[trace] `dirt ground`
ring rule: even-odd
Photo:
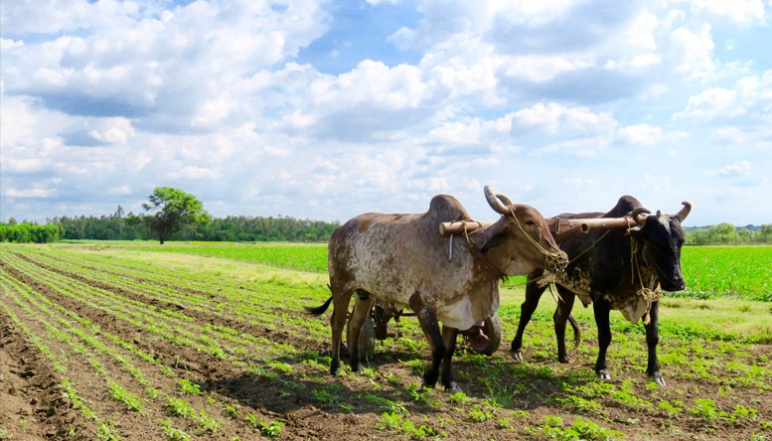
[[[41,279],[28,276],[13,266],[0,261],[0,269],[50,302],[89,320],[100,332],[120,337],[175,371],[177,379],[146,370],[147,380],[163,394],[173,395],[182,377],[202,386],[205,395],[185,397],[197,408],[218,410],[228,406],[242,417],[230,418],[217,414],[221,426],[213,433],[201,433],[193,422],[177,419],[173,420],[195,439],[267,439],[259,430],[244,423],[243,416],[252,413],[262,421],[276,421],[284,424],[276,440],[359,440],[421,438],[413,433],[383,427],[384,404],[363,399],[363,390],[393,402],[400,402],[418,426],[422,421],[436,432],[425,433],[424,438],[467,439],[551,439],[537,428],[547,416],[558,416],[568,423],[578,417],[600,421],[597,416],[559,403],[566,394],[553,375],[539,374],[545,367],[579,385],[592,383],[592,358],[584,357],[567,366],[559,364],[552,356],[530,355],[530,369],[517,370],[505,352],[506,340],[491,362],[500,363],[518,375],[499,379],[511,392],[512,408],[491,410],[492,416],[477,421],[468,417],[477,404],[453,402],[441,389],[427,391],[423,399],[411,399],[411,384],[421,380],[415,371],[399,361],[417,357],[414,353],[399,353],[381,347],[371,366],[376,375],[353,374],[342,377],[324,376],[335,394],[328,403],[316,396],[318,368],[288,356],[283,360],[292,367],[292,373],[270,379],[197,350],[160,339],[100,309],[62,294]],[[1,440],[87,440],[108,439],[95,421],[87,418],[64,393],[61,373],[26,335],[44,335],[46,324],[29,319],[4,291],[0,299],[28,328],[28,333],[6,312],[0,308],[0,430]],[[732,421],[702,418],[685,411],[672,417],[660,409],[624,407],[609,397],[596,398],[604,408],[603,426],[626,433],[624,439],[641,440],[753,440],[772,439],[772,431],[765,431],[758,421],[772,421],[772,398],[769,391],[735,385],[729,394],[723,394],[721,381],[669,375],[667,389],[658,391],[640,380],[642,368],[617,356],[615,386],[634,376],[633,388],[638,396],[655,403],[660,399],[679,400],[689,404],[699,397],[713,398],[721,409],[731,411],[737,403],[752,403],[758,414],[754,417]],[[161,429],[158,416],[170,413],[163,399],[144,401],[144,412],[131,412],[110,397],[104,384],[106,377],[119,384],[132,384],[132,375],[109,358],[101,359],[104,375],[97,375],[84,356],[75,355],[66,342],[52,339],[44,341],[53,354],[67,354],[70,366],[65,375],[93,406],[95,412],[126,440],[164,440],[173,438]],[[229,328],[301,349],[306,353],[328,353],[328,343],[302,333],[278,331],[160,299],[153,300],[156,307],[177,309],[199,321]],[[455,367],[460,385],[469,397],[484,398],[489,391],[481,381],[483,369],[474,357],[458,357]],[[126,299],[148,303],[148,298],[115,286],[31,261],[38,267],[109,292]],[[745,346],[760,364],[769,364],[770,345]],[[593,348],[592,332],[585,332],[587,347]],[[297,311],[280,309],[276,312],[297,315]],[[514,409],[528,412],[524,416],[511,413]]]

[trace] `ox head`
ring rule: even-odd
[[[681,224],[688,215],[691,209],[691,204],[685,201],[681,210],[675,215],[662,214],[659,210],[656,214],[647,216],[640,223],[640,227],[632,229],[630,233],[633,238],[641,239],[643,259],[656,270],[662,289],[666,291],[680,291],[686,288],[681,269],[680,260],[681,249],[685,239],[685,234]]]
[[[565,269],[568,260],[566,254],[560,250],[551,233],[548,224],[541,214],[534,208],[527,205],[513,204],[506,196],[494,194],[490,187],[486,185],[485,190],[486,199],[493,210],[502,215],[499,220],[481,231],[481,240],[480,250],[507,275],[518,275],[530,273],[538,269],[546,269],[552,272],[561,272]]]

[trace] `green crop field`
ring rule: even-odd
[[[660,361],[669,386],[661,389],[645,381],[646,350],[642,326],[628,324],[619,313],[612,313],[613,342],[609,350],[609,366],[615,378],[608,382],[597,381],[592,369],[598,348],[591,308],[574,308],[584,338],[567,365],[557,362],[551,317],[555,307],[552,299],[545,295],[524,338],[525,363],[515,363],[508,354],[523,297],[522,278],[512,278],[503,286],[500,312],[505,334],[501,348],[490,357],[475,354],[462,341],[454,363],[455,375],[465,393],[450,395],[440,390],[421,390],[419,377],[429,359],[429,349],[414,317],[391,323],[388,338],[377,342],[375,355],[358,374],[344,368],[338,377],[329,376],[329,312],[320,318],[305,315],[304,306],[321,304],[328,296],[325,245],[200,243],[86,242],[45,245],[0,245],[0,419],[0,439],[204,440],[301,439],[419,439],[644,440],[703,439],[772,440],[772,305],[769,286],[772,248],[685,248],[682,258],[688,289],[683,293],[666,293],[661,305]]]
[[[201,256],[216,257],[269,265],[303,271],[322,273],[327,271],[327,244],[299,244],[277,243],[244,244],[234,243],[191,243],[182,245],[172,244],[142,248],[143,250],[197,255]]]
[[[702,299],[725,297],[735,297],[745,299],[772,302],[772,247],[751,246],[735,247],[685,247],[682,252],[682,268],[688,286],[683,296]]]
[[[684,247],[682,254],[682,265],[684,276],[687,281],[687,289],[681,293],[670,293],[674,297],[701,299],[713,299],[723,297],[735,297],[749,300],[772,301],[772,247],[750,246],[722,247]],[[233,243],[190,243],[143,247],[142,250],[226,258],[304,271],[323,273],[327,271],[327,248],[325,244],[293,244],[271,243],[243,244]],[[515,277],[507,284],[514,286],[524,283],[525,277]]]

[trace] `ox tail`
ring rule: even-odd
[[[305,310],[306,309],[308,313],[313,315],[318,316],[324,313],[329,307],[334,297],[330,296],[325,303],[317,307],[315,307],[305,306]]]
[[[581,332],[579,328],[578,323],[571,313],[568,318],[574,333],[574,351],[578,348],[581,341]]]

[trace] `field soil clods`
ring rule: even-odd
[[[487,358],[462,348],[457,355],[456,377],[465,393],[450,395],[440,389],[421,390],[420,376],[430,352],[413,318],[391,324],[391,337],[377,344],[376,355],[362,372],[329,376],[329,315],[316,319],[303,314],[304,305],[318,305],[328,297],[324,275],[258,268],[254,265],[198,256],[164,255],[162,260],[144,253],[95,247],[61,246],[1,246],[0,251],[0,440],[180,440],[191,439],[236,440],[509,439],[746,440],[772,440],[772,345],[766,342],[708,340],[692,335],[663,335],[660,346],[661,362],[669,386],[659,389],[645,379],[646,351],[642,331],[615,332],[608,360],[615,378],[609,382],[596,381],[592,368],[597,349],[592,322],[583,321],[584,340],[567,365],[556,362],[551,321],[535,319],[526,333],[526,363],[516,364],[506,352],[518,317],[512,314],[522,297],[508,299],[509,309],[501,308],[506,330],[501,350]],[[554,305],[545,302],[545,318]]]

